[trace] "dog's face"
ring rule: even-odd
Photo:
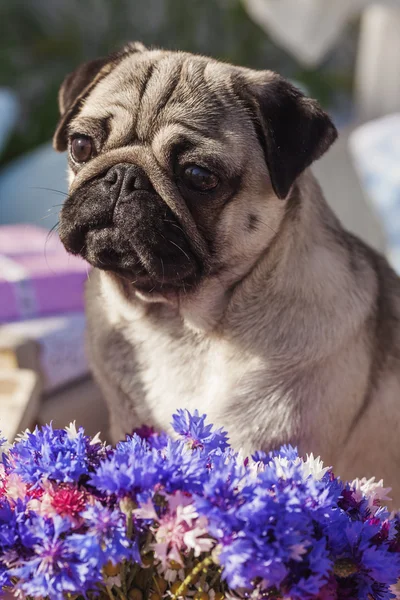
[[[60,215],[60,237],[68,251],[81,255],[94,266],[106,271],[143,296],[177,296],[190,293],[206,278],[232,273],[231,281],[243,275],[246,269],[268,245],[278,230],[295,181],[302,171],[324,152],[336,137],[336,130],[327,116],[314,101],[306,98],[293,86],[270,71],[258,72],[233,66],[190,54],[147,49],[133,43],[114,56],[84,64],[64,80],[59,96],[61,117],[55,136],[55,148],[69,151],[70,192]]]

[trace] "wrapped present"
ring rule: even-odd
[[[83,289],[88,271],[88,264],[80,258],[67,254],[56,233],[49,234],[47,230],[31,225],[9,225],[0,227],[0,323],[47,315],[77,311],[83,309]]]
[[[44,392],[48,393],[82,377],[88,375],[88,366],[84,348],[85,318],[83,312],[78,312],[59,316],[34,319],[6,324],[0,328],[0,368],[7,368],[32,369],[38,373]]]

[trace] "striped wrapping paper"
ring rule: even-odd
[[[67,254],[56,233],[49,234],[47,230],[31,225],[9,225],[0,227],[0,323],[83,310],[83,290],[88,271],[88,264],[80,258]]]

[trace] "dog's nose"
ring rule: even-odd
[[[126,198],[134,192],[140,190],[145,191],[154,192],[153,186],[144,171],[136,165],[122,163],[113,166],[109,169],[104,178],[104,179],[109,185],[109,191],[115,201],[121,198]]]

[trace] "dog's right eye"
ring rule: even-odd
[[[71,140],[70,151],[72,159],[77,163],[84,163],[88,161],[92,156],[94,152],[94,146],[93,142],[90,137],[82,135],[78,135]]]
[[[183,177],[186,185],[196,191],[205,192],[213,190],[218,186],[219,180],[217,176],[207,169],[193,164],[186,167],[183,173]]]

